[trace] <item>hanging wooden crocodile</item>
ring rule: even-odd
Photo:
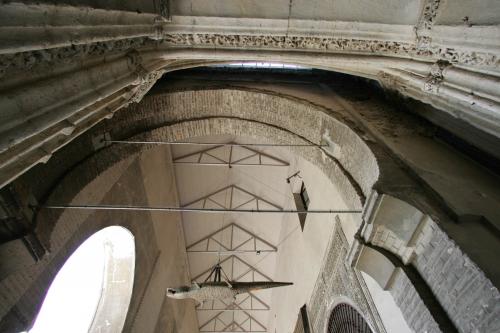
[[[180,299],[186,299],[190,298],[195,300],[202,305],[205,301],[214,300],[226,301],[229,300],[234,301],[237,295],[253,291],[292,285],[294,284],[290,282],[274,282],[270,281],[252,282],[232,282],[227,280],[221,281],[221,269],[220,265],[216,265],[205,282],[201,283],[194,282],[191,286],[184,286],[173,288],[168,288],[166,295],[171,298]],[[214,272],[215,276],[213,281],[208,281]]]

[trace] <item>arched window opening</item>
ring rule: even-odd
[[[345,303],[341,303],[335,307],[332,311],[328,322],[328,326],[327,333],[373,333],[368,324],[360,313],[355,309],[351,306]]]
[[[132,292],[135,263],[135,247],[134,238],[130,232],[123,227],[113,226],[101,230],[90,237],[72,254],[60,270],[51,285],[33,327],[28,333],[90,332],[88,331],[109,332],[122,331],[130,301]]]

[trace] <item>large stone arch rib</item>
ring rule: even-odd
[[[295,151],[300,155],[317,165],[340,188],[346,202],[359,207],[363,204],[363,197],[370,193],[374,187],[383,190],[379,180],[394,174],[394,163],[391,159],[361,127],[340,110],[330,110],[296,99],[266,93],[233,89],[219,89],[215,90],[185,91],[153,95],[145,98],[142,103],[119,114],[110,123],[99,126],[82,137],[83,142],[88,142],[83,155],[88,154],[89,158],[65,175],[65,180],[77,175],[83,170],[87,169],[91,171],[86,177],[76,177],[83,187],[95,177],[110,169],[114,164],[126,157],[132,158],[143,150],[153,146],[124,146],[108,147],[94,154],[90,144],[93,135],[106,132],[114,139],[127,138],[149,140],[182,140],[197,136],[220,134],[229,134],[265,138],[271,133],[272,142],[284,143],[304,140],[316,143],[321,142],[323,135],[328,134],[329,139],[340,147],[340,153],[330,157],[319,150]],[[68,231],[68,227],[54,222],[65,218],[61,215],[42,211],[39,216],[39,226],[37,233],[49,248],[54,249],[64,243],[64,238],[59,230]],[[58,188],[68,188],[61,183],[50,193],[48,201],[67,200],[71,202],[81,190],[75,185],[75,194],[68,196],[68,192],[58,192]],[[61,150],[61,156],[54,159],[55,163],[67,153]],[[252,122],[252,126],[246,126],[247,122]],[[360,164],[364,169],[356,168]],[[81,144],[76,149],[83,149]],[[69,151],[74,148],[68,146]]]
[[[472,125],[496,136],[498,132],[499,97],[494,87],[499,83],[496,77],[468,71],[441,62],[434,64],[420,60],[387,57],[375,54],[310,53],[305,50],[289,50],[279,53],[274,50],[258,49],[235,50],[230,48],[217,49],[176,47],[172,48],[154,44],[147,47],[138,45],[120,52],[104,64],[97,61],[76,68],[71,63],[66,70],[59,69],[56,73],[39,75],[29,80],[30,84],[20,90],[18,81],[6,81],[0,88],[9,91],[10,99],[0,100],[10,119],[4,123],[5,130],[0,132],[0,148],[2,152],[0,167],[4,169],[0,183],[5,184],[38,163],[44,162],[56,151],[102,119],[112,117],[114,112],[126,106],[131,102],[140,100],[163,72],[220,62],[261,60],[291,63],[346,73],[377,80],[384,85],[450,113],[454,117],[458,115]],[[35,127],[22,114],[37,115]],[[54,82],[68,82],[63,86],[54,87]],[[41,99],[33,98],[42,95]]]

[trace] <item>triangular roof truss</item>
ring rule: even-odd
[[[200,326],[200,332],[213,332],[211,333],[220,332],[230,332],[263,333],[267,332],[267,328],[258,320],[247,311],[231,312],[230,313],[222,311],[210,318],[210,319]]]
[[[173,159],[173,164],[204,165],[231,166],[289,166],[289,163],[276,157],[242,145],[233,145],[230,143],[209,148],[180,156]]]
[[[208,208],[231,209],[236,210],[240,209],[242,210],[250,208],[257,209],[266,209],[280,211],[284,209],[278,205],[236,185],[233,184],[225,187],[182,205],[182,207],[201,208]]]
[[[234,223],[231,223],[226,226],[219,229],[197,241],[188,246],[185,250],[189,253],[220,253],[224,254],[239,253],[249,253],[276,252],[277,248],[267,241],[248,230]]]

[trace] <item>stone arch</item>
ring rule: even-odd
[[[287,142],[331,142],[330,149],[302,151],[298,148],[294,151],[320,168],[340,190],[344,197],[344,201],[353,205],[345,208],[360,208],[374,188],[384,193],[383,180],[394,173],[404,174],[364,128],[360,126],[344,111],[327,109],[299,100],[273,94],[235,89],[217,90],[183,91],[148,96],[139,104],[116,115],[113,121],[98,126],[82,136],[75,148],[69,146],[67,151],[63,151],[48,163],[57,165],[59,159],[69,156],[72,149],[84,151],[88,158],[78,165],[81,156],[75,160],[76,165],[49,194],[47,203],[72,203],[84,196],[93,195],[96,200],[99,195],[91,190],[98,180],[104,188],[113,186],[115,170],[128,168],[140,152],[153,146],[110,146],[93,153],[90,143],[96,134],[107,133],[114,139],[129,138],[143,140],[179,140],[210,134],[232,134],[263,138],[271,136],[270,142],[282,143]],[[70,212],[58,212],[42,210],[39,215],[37,234],[50,249],[55,249],[62,245],[87,216],[76,217]],[[73,226],[57,224],[62,220],[73,220]],[[71,181],[73,189],[69,189],[69,179],[77,174]],[[407,177],[399,177],[412,184]],[[428,202],[426,207],[433,211]],[[253,126],[246,126],[250,121]]]
[[[116,169],[125,169],[137,155],[144,151],[154,149],[155,145],[126,146],[116,145],[101,150],[71,171],[57,186],[47,200],[48,203],[62,203],[81,202],[81,197],[92,191],[95,182],[99,182],[103,189],[103,194],[116,180],[113,174],[117,174]],[[291,132],[268,125],[235,118],[209,118],[199,120],[185,121],[162,127],[138,135],[131,138],[133,140],[153,141],[170,140],[182,141],[198,136],[231,134],[232,135],[257,138],[263,140],[269,137],[275,138],[268,142],[278,143],[297,142],[305,141]],[[332,163],[328,156],[319,150],[304,149],[300,148],[292,148],[292,151],[318,167],[333,183],[344,191],[346,203],[350,200],[355,202],[350,208],[356,207],[361,208],[362,200],[351,184],[342,170],[336,163]],[[78,224],[73,217],[71,224],[67,223],[60,224],[59,221],[69,221],[68,216],[73,214],[68,211],[42,210],[38,216],[39,227],[36,231],[49,249],[57,249],[64,241],[66,235],[76,229]],[[68,194],[67,189],[72,188],[77,192],[68,201]],[[101,200],[98,193],[93,193],[95,202]],[[86,217],[85,213],[79,218],[83,221]],[[79,185],[74,185],[75,179],[79,180]]]
[[[357,269],[371,276],[379,285],[384,290],[389,291],[396,304],[400,309],[407,324],[413,331],[418,332],[422,331],[433,332],[444,332],[453,331],[453,324],[450,328],[450,323],[446,315],[435,300],[426,285],[421,283],[421,279],[403,266],[399,265],[390,252],[373,246],[356,244],[354,248],[356,248],[356,254],[352,265]],[[432,313],[429,309],[433,309]]]
[[[373,194],[370,200],[375,200],[370,209],[365,210],[364,218],[365,222],[361,234],[367,242],[385,249],[398,257],[404,264],[408,264],[415,260],[416,257],[423,252],[430,242],[433,232],[438,227],[429,215],[423,213],[413,205],[389,195],[383,194],[379,195]]]
[[[349,333],[373,333],[368,323],[363,317],[360,312],[353,307],[347,303],[339,303],[331,310],[328,321],[326,333],[338,333],[342,332]]]
[[[464,35],[465,29],[469,37],[488,35],[492,30],[487,26],[471,29],[467,26],[457,29],[448,26],[445,33],[438,27],[428,36],[414,36],[412,26],[407,26],[402,33],[394,34],[390,27],[367,39],[365,32],[376,28],[369,25],[363,29],[354,25],[352,39],[323,38],[318,30],[308,37],[288,36],[288,31],[275,30],[271,37],[265,27],[255,28],[263,34],[246,35],[232,25],[219,34],[202,33],[196,28],[169,33],[160,29],[164,26],[148,14],[126,14],[135,22],[142,22],[147,26],[131,27],[129,33],[121,34],[117,31],[107,36],[101,32],[94,32],[78,41],[76,47],[63,37],[44,45],[52,49],[43,50],[43,43],[21,43],[6,51],[39,50],[48,51],[43,61],[22,61],[30,58],[35,59],[39,53],[24,53],[7,59],[8,75],[5,86],[11,88],[15,97],[7,101],[6,106],[16,128],[5,133],[6,138],[12,136],[18,144],[6,155],[4,183],[9,181],[33,165],[47,160],[53,152],[129,102],[140,100],[162,71],[189,65],[189,59],[200,64],[206,61],[234,59],[291,59],[326,69],[342,71],[379,80],[382,84],[451,113],[493,135],[498,134],[498,98],[496,76],[485,73],[498,65],[497,56],[486,37],[481,50],[469,43],[457,47],[455,37]],[[374,187],[380,194],[390,194],[414,206],[440,224],[445,232],[437,228],[429,244],[444,244],[444,267],[448,267],[450,262],[470,268],[476,281],[486,288],[491,287],[476,266],[461,257],[450,259],[461,250],[447,237],[446,232],[459,243],[498,285],[499,270],[490,269],[491,261],[484,258],[491,254],[491,248],[470,246],[462,237],[469,237],[467,231],[476,230],[470,238],[483,241],[490,233],[480,229],[482,210],[465,211],[466,215],[477,216],[479,221],[471,228],[451,225],[423,193],[415,194],[412,190],[390,188],[385,181],[391,170],[379,146],[369,143],[378,165],[384,164],[374,186],[363,186],[371,183],[362,178],[365,173],[358,173],[347,163],[354,161],[358,166],[364,161],[345,157],[340,145],[334,141],[332,153],[341,172],[346,179],[339,180],[352,187],[345,195],[362,201]],[[418,21],[417,30],[431,30],[435,18],[440,17],[444,7],[438,10],[439,0],[434,6],[426,7]],[[56,226],[40,226],[38,231],[45,238],[46,244],[56,244],[65,238],[52,238],[64,234],[64,230],[51,231]],[[487,304],[482,318],[466,318],[468,322],[478,322],[499,308]],[[406,259],[418,266],[420,261],[432,262],[425,255]],[[1,249],[7,254],[20,246],[18,242]],[[34,121],[24,122],[24,115],[35,116],[44,113]],[[103,13],[91,12],[87,24]],[[53,215],[39,220],[55,221],[60,215]],[[13,10],[14,15],[22,20],[22,10]],[[5,267],[6,271],[20,269],[16,267]],[[70,15],[74,15],[71,8],[64,8]],[[462,289],[481,289],[474,285]],[[71,32],[82,28],[69,26]],[[28,74],[22,77],[11,73]],[[466,295],[475,300],[477,295]],[[168,11],[162,7],[162,16]],[[151,42],[148,38],[161,40]],[[104,84],[96,86],[98,80]],[[92,94],[84,94],[90,89]],[[424,268],[431,264],[422,264]]]
[[[330,124],[335,130],[329,135],[329,139],[337,138],[353,151],[331,157],[324,152],[315,149],[304,152],[297,148],[295,152],[319,167],[342,189],[346,201],[360,208],[365,195],[377,180],[378,171],[376,159],[361,138],[340,120],[333,119],[327,114],[327,110],[319,110],[313,105],[287,99],[283,97],[252,92],[236,91],[240,104],[250,104],[252,99],[257,100],[262,107],[260,117],[251,117],[250,113],[245,117],[227,113],[210,115],[211,110],[206,110],[206,115],[200,114],[195,110],[191,110],[187,117],[182,115],[183,110],[178,110],[172,115],[171,110],[161,112],[156,108],[147,113],[132,109],[125,115],[116,117],[111,128],[99,127],[82,136],[80,140],[84,143],[90,143],[93,135],[104,131],[109,132],[113,138],[127,138],[149,140],[180,140],[210,134],[225,134],[229,133],[261,138],[265,138],[271,133],[273,138],[270,142],[284,143],[289,142],[321,142],[321,132],[315,134],[313,130],[319,122],[325,127]],[[114,184],[121,170],[127,169],[142,151],[150,149],[154,146],[122,146],[116,145],[94,152],[90,151],[88,157],[67,172],[50,192],[47,203],[89,202],[88,198],[98,202],[103,198],[98,197]],[[56,211],[40,210],[38,217],[37,233],[47,247],[54,253],[67,241],[68,236],[78,231],[79,227],[85,225],[88,214],[74,214],[69,211]],[[369,171],[356,170],[357,174],[352,176],[339,160],[347,160],[356,157],[357,161],[351,161],[351,166],[358,164],[368,169],[374,167]],[[125,123],[136,126],[146,122],[154,129],[132,137],[127,133],[119,133],[118,129],[124,129],[134,134],[140,131],[134,128],[130,129]],[[272,116],[270,121],[264,118],[266,112],[265,105],[279,106],[284,100],[287,104],[279,110],[281,114]],[[180,101],[189,97],[190,92],[177,93],[172,103],[178,107]],[[68,150],[77,149],[81,154],[83,143],[79,142],[74,147],[68,145]],[[279,127],[279,122],[286,118],[291,122],[285,127]],[[218,100],[224,103],[223,91],[217,90]],[[303,122],[300,117],[305,114],[313,118],[308,122]],[[359,149],[346,144],[350,140],[359,145]],[[204,99],[198,96],[199,105],[203,105]],[[170,124],[170,126],[157,127],[156,124]],[[54,156],[54,161],[57,165],[58,156]],[[356,178],[360,179],[362,185],[357,184]],[[99,192],[94,191],[97,186],[101,188]],[[292,112],[284,113],[287,108]],[[230,105],[224,111],[231,109]],[[198,113],[196,118],[192,113]],[[138,120],[137,115],[143,115]],[[62,224],[57,221],[67,221]],[[332,154],[339,154],[338,150]],[[252,121],[252,126],[247,125]]]
[[[399,259],[399,265],[409,267],[423,279],[416,283],[425,283],[447,314],[454,325],[464,331],[473,329],[469,321],[458,313],[462,312],[454,310],[458,307],[465,309],[481,322],[485,315],[480,305],[472,299],[460,297],[460,292],[447,293],[442,290],[455,290],[457,281],[467,285],[478,281],[477,295],[483,295],[486,304],[492,304],[495,293],[491,293],[495,288],[485,275],[430,216],[409,203],[389,195],[372,193],[364,213],[364,225],[360,232],[362,241],[386,251]],[[390,289],[398,279],[403,280],[409,278],[398,274],[405,274],[402,270],[395,265],[376,249],[363,247],[371,256],[377,257],[372,264],[380,260],[379,266],[386,265],[386,272],[391,271],[390,276],[376,277],[367,265],[360,264],[360,268],[376,279],[383,289]],[[403,296],[396,291],[393,295],[397,301],[401,301]],[[456,279],[444,279],[440,277],[448,275],[454,276]],[[408,285],[408,281],[398,283]],[[488,330],[485,325],[484,330]]]
[[[321,326],[321,331],[326,333],[330,333],[329,329],[331,328],[329,327],[331,316],[334,310],[340,306],[343,305],[347,306],[357,313],[368,326],[370,330],[369,333],[373,330],[371,325],[365,318],[363,312],[353,300],[346,296],[338,296],[330,301],[326,309],[325,315],[326,319],[322,327]]]
[[[320,143],[328,141],[332,143],[332,147],[323,151],[297,148],[293,151],[318,166],[344,193],[346,202],[351,202],[353,207],[361,208],[366,196],[379,178],[378,158],[384,158],[375,156],[370,146],[359,136],[367,134],[355,126],[356,132],[351,129],[349,121],[344,114],[330,114],[331,110],[326,110],[311,104],[277,95],[239,90],[230,90],[231,98],[224,97],[227,91],[219,89],[211,91],[190,91],[146,97],[137,107],[133,107],[115,116],[109,126],[103,126],[85,135],[87,144],[95,132],[99,133],[106,132],[114,139],[163,140],[183,140],[191,137],[215,134],[231,134],[262,138],[271,137],[269,141],[278,143],[297,142],[302,143],[307,142]],[[82,187],[100,173],[106,170],[118,160],[138,153],[143,149],[149,149],[153,146],[118,146],[95,152],[90,151],[87,168],[78,164],[72,172],[86,168],[92,170],[86,181],[80,178]],[[37,234],[50,249],[57,238],[49,239],[53,226],[49,224],[39,227]],[[59,202],[64,199],[56,187],[48,197],[47,202]],[[60,212],[41,211],[40,219],[54,221]],[[216,104],[206,105],[209,99],[215,100]],[[244,126],[245,121],[251,122],[253,126]],[[307,117],[308,121],[303,121],[302,117]],[[185,102],[191,100],[192,106]],[[69,195],[65,191],[64,198]],[[41,230],[49,227],[49,231]],[[82,151],[82,145],[77,148]]]

